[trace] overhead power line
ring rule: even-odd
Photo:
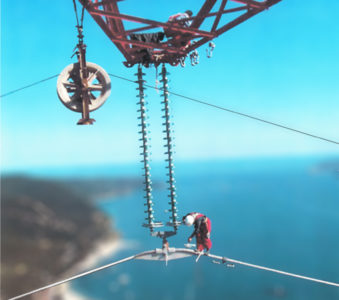
[[[167,255],[172,254],[185,254],[185,256],[198,256],[198,260],[203,253],[188,249],[175,248],[171,248],[169,252],[163,249],[159,249],[148,251],[143,252],[120,260],[82,273],[71,277],[48,285],[14,297],[8,300],[16,300],[62,284],[94,273],[114,266],[123,263],[136,259],[147,260],[157,260],[155,261],[164,260],[167,262]],[[204,255],[210,258],[218,260],[223,263],[227,264],[228,263],[243,265],[248,267],[276,273],[291,277],[302,279],[319,283],[332,286],[339,287],[339,283],[332,282],[318,279],[311,277],[301,275],[267,267],[253,264],[229,258],[205,253]],[[169,259],[174,259],[183,258],[183,256],[177,256],[179,257]]]
[[[302,279],[319,283],[332,286],[339,287],[339,283],[332,282],[314,278],[284,271],[276,269],[266,267],[241,261],[229,258],[225,258],[211,254],[206,255],[212,258],[224,261],[226,263],[231,263],[243,265],[251,268],[260,269],[262,270],[276,273],[291,277]]]
[[[91,274],[108,268],[122,263],[126,262],[135,258],[135,256],[131,256],[121,260],[102,266],[85,272],[71,277],[54,283],[31,291],[14,297],[7,300],[14,300],[22,298],[39,292],[48,289],[62,284],[68,282],[85,276]]]
[[[302,134],[307,136],[325,141],[331,143],[339,145],[339,142],[319,136],[296,129],[280,124],[260,118],[247,114],[233,110],[220,106],[210,103],[194,98],[177,93],[170,91],[169,92],[173,95],[194,102],[198,103],[215,108],[221,110],[234,114],[254,120],[278,127],[297,133]],[[127,81],[134,83],[135,83],[135,81],[119,76],[109,73],[110,76]],[[150,88],[156,89],[158,90],[159,88],[147,84],[143,84],[146,86]]]
[[[337,141],[326,138],[300,130],[287,126],[274,122],[267,120],[251,115],[230,109],[220,106],[201,100],[170,91],[169,91],[172,95],[194,102],[215,108],[221,110],[234,114],[247,118],[267,124],[287,130],[293,132],[324,141],[334,144],[339,145],[339,142]],[[0,95],[0,98],[2,98],[15,93],[22,90],[36,85],[54,78],[60,74],[57,74],[33,83],[29,85],[13,90],[4,94]],[[136,81],[110,73],[108,74],[113,77],[136,84]],[[147,87],[157,90],[162,89],[155,86],[144,84]]]
[[[15,93],[17,92],[28,88],[39,84],[41,83],[57,77],[58,76],[60,75],[58,74],[51,76],[47,78],[43,79],[28,85],[11,91],[4,94],[0,95],[0,98],[2,98]]]

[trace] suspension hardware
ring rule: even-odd
[[[185,62],[186,56],[181,56],[183,57],[179,57],[181,58],[179,59],[181,67],[185,67]]]
[[[77,49],[78,49],[76,53],[80,68],[80,77],[81,93],[80,97],[82,100],[82,118],[78,121],[77,125],[87,125],[92,124],[95,120],[90,118],[89,113],[89,106],[91,102],[89,94],[88,85],[88,76],[89,74],[87,69],[86,60],[86,46],[83,42],[83,36],[82,32],[83,32],[82,26],[77,26],[78,30],[78,37],[79,41],[77,45]]]
[[[211,58],[213,54],[213,51],[215,47],[215,45],[211,40],[208,45],[208,46],[207,50],[206,48],[207,58]]]
[[[194,66],[198,64],[199,62],[199,55],[197,50],[196,49],[190,53],[190,55],[191,65]]]
[[[77,58],[77,62],[69,65],[60,73],[57,83],[57,91],[60,101],[69,109],[73,111],[82,113],[82,118],[78,121],[77,125],[85,125],[92,124],[95,120],[90,118],[89,113],[99,108],[109,97],[111,89],[111,84],[110,77],[104,69],[93,63],[86,61],[86,46],[84,43],[83,26],[84,6],[82,10],[81,21],[79,22],[75,0],[73,0],[75,13],[76,13],[77,25],[76,24],[78,42],[73,51],[72,58],[75,54]]]
[[[145,80],[143,80],[143,75],[146,75],[142,72],[142,68],[139,64],[138,68],[137,79],[138,87],[136,88],[139,92],[138,96],[140,100],[136,103],[140,106],[139,107],[138,111],[141,115],[137,118],[141,121],[138,126],[140,126],[140,130],[141,138],[139,139],[142,143],[140,147],[142,150],[142,159],[144,174],[145,195],[146,203],[144,204],[147,208],[145,212],[148,216],[144,219],[148,222],[142,226],[149,227],[152,234],[154,227],[158,227],[162,225],[158,222],[154,222],[154,212],[153,208],[152,195],[152,184],[150,171],[149,160],[148,130],[148,125],[146,121],[147,117],[146,101],[145,100],[145,92],[146,88],[144,86]]]
[[[75,53],[77,57],[80,69],[79,72],[80,84],[81,90],[80,97],[82,101],[82,118],[78,121],[77,125],[87,125],[92,124],[96,121],[90,118],[89,113],[90,109],[89,108],[91,101],[88,86],[88,80],[89,74],[86,63],[86,46],[83,41],[84,36],[83,33],[83,26],[84,10],[84,6],[82,9],[81,20],[79,24],[77,11],[76,2],[73,0],[74,8],[76,16],[77,23],[76,27],[78,31],[78,43],[76,46],[77,50]]]
[[[168,189],[169,193],[168,197],[170,198],[170,202],[167,204],[170,204],[171,208],[169,211],[171,212],[170,222],[166,225],[172,226],[176,232],[180,223],[178,220],[177,210],[176,203],[177,203],[176,198],[176,191],[174,175],[173,153],[173,149],[171,133],[172,132],[171,125],[170,116],[169,101],[168,80],[167,76],[168,74],[166,70],[165,63],[162,66],[162,73],[161,71],[162,78],[161,83],[162,81],[163,100],[162,104],[164,105],[162,111],[164,111],[164,117],[165,121],[163,124],[164,128],[163,133],[165,133],[165,137],[163,139],[167,142],[164,146],[166,149],[165,155],[167,156],[166,160],[167,164],[166,168],[168,169],[167,175],[169,180],[167,181],[169,185]]]
[[[162,102],[163,106],[162,110],[164,113],[162,126],[164,126],[164,130],[162,132],[166,135],[162,138],[165,142],[166,167],[168,180],[167,181],[169,193],[168,196],[170,200],[168,203],[171,207],[166,211],[171,213],[169,220],[166,224],[174,229],[170,231],[156,231],[153,229],[164,226],[162,222],[155,222],[153,205],[151,173],[149,163],[150,157],[149,148],[148,125],[146,121],[147,117],[147,103],[145,100],[145,92],[146,88],[144,86],[145,81],[143,78],[142,66],[138,65],[137,79],[138,87],[136,88],[139,92],[137,96],[139,99],[137,103],[139,107],[138,110],[140,123],[138,125],[140,128],[139,134],[142,134],[140,139],[141,143],[140,147],[142,150],[141,154],[143,166],[145,191],[144,199],[146,200],[145,206],[146,206],[145,212],[147,217],[145,219],[147,222],[142,226],[149,228],[152,236],[158,237],[163,239],[163,247],[168,247],[168,243],[167,238],[176,234],[179,224],[176,203],[177,203],[176,199],[173,157],[173,147],[172,143],[173,139],[171,135],[172,131],[170,118],[168,82],[167,73],[164,63],[163,65],[161,73],[162,93],[163,100]]]

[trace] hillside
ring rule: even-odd
[[[129,194],[142,186],[142,179],[136,178],[91,178],[87,179],[72,179],[62,182],[69,187],[74,191],[85,196],[90,199],[107,198],[115,197],[124,195]],[[154,184],[154,188],[160,187],[160,183],[156,182]]]
[[[62,274],[84,258],[94,247],[97,241],[118,236],[113,231],[109,219],[96,209],[88,197],[81,193],[79,188],[72,189],[70,184],[50,180],[50,181],[21,177],[6,177],[1,180],[1,288],[2,297],[6,298],[17,295],[61,279]]]

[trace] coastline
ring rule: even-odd
[[[74,265],[71,269],[64,273],[64,277],[67,278],[83,272],[85,272],[99,265],[100,261],[101,261],[116,254],[116,253],[124,248],[126,243],[122,239],[118,237],[113,237],[97,242],[96,246],[92,250],[85,258],[85,259]],[[49,294],[49,298],[52,299],[56,298],[62,300],[91,300],[71,288],[71,284],[72,283],[68,282],[57,287],[51,290]]]

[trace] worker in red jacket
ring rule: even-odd
[[[193,232],[188,239],[188,242],[192,242],[191,241],[194,236],[196,237],[197,250],[202,252],[205,248],[207,252],[208,252],[212,246],[212,243],[210,238],[211,228],[211,222],[209,218],[204,215],[200,213],[194,212],[193,212],[184,216],[182,220],[185,225],[190,226],[194,225],[194,230]]]

